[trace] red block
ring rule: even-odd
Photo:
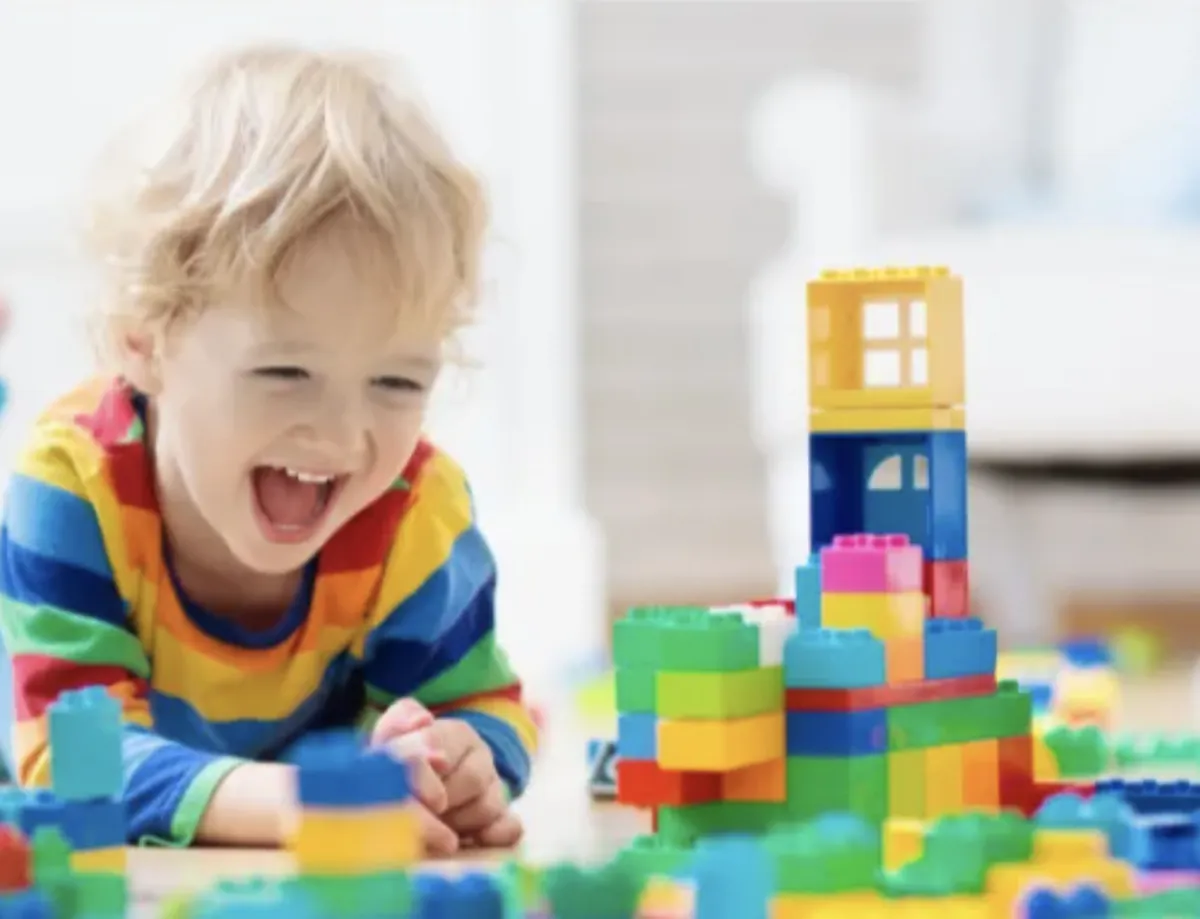
[[[1046,782],[1044,783],[1034,783],[1031,787],[1025,806],[1019,809],[1028,817],[1033,817],[1042,806],[1046,800],[1060,794],[1071,794],[1084,799],[1090,799],[1095,793],[1095,784],[1078,784],[1067,782]]]
[[[25,890],[31,886],[31,856],[29,844],[22,834],[10,825],[0,825],[0,893],[8,893]]]
[[[965,618],[970,616],[969,577],[968,564],[967,560],[937,561],[925,560],[923,572],[923,591],[929,599],[929,617],[934,618]]]
[[[987,695],[994,693],[998,687],[995,675],[985,675],[936,680],[924,680],[855,689],[799,689],[791,688],[786,690],[786,710],[791,711],[845,712]]]
[[[748,607],[752,609],[776,607],[783,607],[789,615],[795,615],[795,600],[786,598],[771,599],[767,598],[757,598],[736,605]]]
[[[1000,739],[998,743],[998,754],[1000,803],[1002,807],[1017,809],[1027,813],[1035,799],[1034,790],[1033,741],[1030,735]]]
[[[721,799],[721,774],[664,770],[653,761],[619,760],[616,767],[617,801],[622,804],[637,807],[679,806],[713,802]]]

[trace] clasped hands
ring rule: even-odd
[[[371,745],[384,748],[410,765],[411,789],[421,809],[421,823],[425,848],[430,855],[445,857],[465,846],[506,847],[515,845],[524,833],[521,821],[511,810],[505,786],[496,769],[491,750],[471,724],[456,718],[437,719],[423,706],[409,698],[395,701],[378,720],[371,733]]]

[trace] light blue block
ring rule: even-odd
[[[640,713],[625,713],[618,716],[618,735],[617,742],[618,756],[623,759],[646,761],[654,761],[657,757],[657,742],[658,716],[654,714]]]
[[[819,554],[813,554],[806,563],[795,567],[795,614],[800,629],[817,629],[821,627],[821,575]]]

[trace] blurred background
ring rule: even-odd
[[[261,38],[371,48],[403,58],[461,152],[489,178],[497,212],[486,320],[468,342],[482,366],[449,382],[431,425],[467,464],[502,565],[503,629],[531,683],[547,687],[603,652],[609,616],[631,604],[734,601],[781,591],[808,547],[803,283],[823,266],[944,263],[966,278],[973,589],[979,610],[1015,644],[1140,628],[1182,653],[1200,650],[1200,120],[1200,3],[1193,0],[674,0],[244,0],[238,4],[179,0],[0,2],[0,291],[15,316],[0,362],[12,396],[0,429],[0,470],[7,464],[40,406],[91,370],[79,316],[88,301],[88,268],[72,247],[90,164],[108,137],[169,81],[216,49]]]

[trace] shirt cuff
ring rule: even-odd
[[[197,773],[188,786],[177,806],[171,821],[170,838],[165,840],[155,837],[143,837],[138,844],[178,847],[186,847],[193,844],[201,821],[216,789],[229,773],[246,762],[240,758],[224,757],[213,760]]]

